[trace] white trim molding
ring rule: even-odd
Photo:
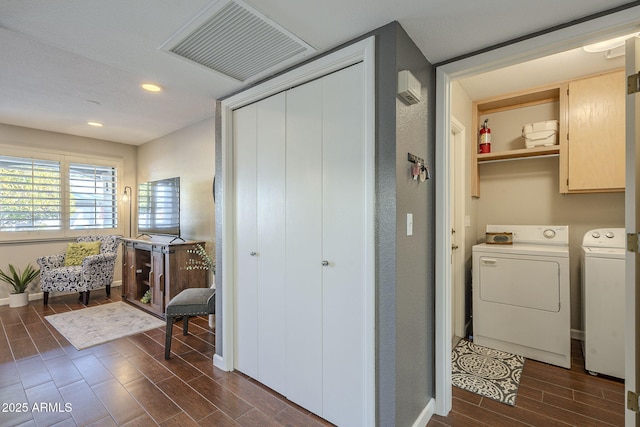
[[[214,366],[230,372],[235,368],[235,284],[233,249],[235,242],[233,237],[235,196],[233,185],[232,131],[233,127],[232,119],[234,110],[274,94],[315,79],[359,62],[363,62],[365,73],[365,117],[366,171],[365,198],[367,206],[366,225],[368,232],[366,278],[367,286],[365,300],[365,322],[367,332],[365,338],[365,360],[363,368],[365,372],[365,425],[375,425],[375,227],[375,46],[375,39],[370,37],[300,66],[274,78],[221,101],[221,169],[224,185],[225,202],[222,208],[222,232],[221,239],[225,254],[223,265],[222,285],[223,354],[214,356]]]
[[[450,212],[449,198],[451,194],[449,175],[448,147],[450,143],[451,109],[451,82],[456,79],[470,76],[549,55],[578,47],[596,40],[637,31],[640,26],[640,6],[636,6],[538,36],[436,67],[436,135],[436,164],[444,166],[436,171],[436,290],[436,316],[435,393],[436,397],[435,414],[446,416],[452,407],[450,354],[452,334],[451,319],[451,266],[448,255],[450,250]]]

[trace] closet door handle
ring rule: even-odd
[[[322,266],[327,266],[329,265],[329,261],[323,260],[322,262]]]
[[[253,251],[251,251],[250,254],[250,256],[256,256],[257,254],[257,252]]]

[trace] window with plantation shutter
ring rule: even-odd
[[[0,231],[19,231],[60,230],[62,226],[61,191],[61,173],[60,162],[7,156],[0,156]]]
[[[121,233],[121,222],[118,217],[120,202],[118,187],[123,163],[121,159],[105,157],[82,157],[68,153],[34,150],[11,146],[0,145],[0,242],[8,242],[47,239],[73,239],[80,235]]]
[[[109,229],[118,227],[117,214],[118,200],[117,193],[117,172],[115,167],[93,165],[89,164],[69,163],[69,226],[71,230],[86,229]]]

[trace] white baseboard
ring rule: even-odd
[[[29,301],[39,300],[43,299],[43,292],[37,292],[33,293],[29,292]],[[9,300],[8,296],[5,298],[0,298],[0,306],[9,305]],[[120,279],[120,281],[114,281],[111,286],[112,289],[121,287],[122,283]],[[51,292],[49,297],[53,297],[59,295],[63,295],[71,292]]]
[[[29,293],[28,297],[29,301],[40,300],[44,297],[43,296],[42,292],[38,292],[40,293]],[[7,305],[9,305],[9,298],[7,297],[5,298],[1,298],[0,301],[0,306]]]
[[[428,403],[414,423],[412,427],[423,427],[427,425],[432,416],[435,412],[435,401],[432,397]]]
[[[214,354],[213,358],[213,362],[214,366],[224,371],[228,371],[224,360],[223,357],[217,354]]]
[[[580,330],[572,329],[571,332],[571,338],[579,340],[584,341],[584,331]]]

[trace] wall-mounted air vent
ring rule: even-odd
[[[315,49],[259,12],[239,0],[217,2],[195,18],[160,48],[169,52],[242,82],[248,81],[282,68],[296,60],[315,51]]]

